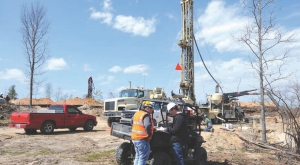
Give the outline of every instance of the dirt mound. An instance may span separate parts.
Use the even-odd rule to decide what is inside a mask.
[[[255,108],[260,106],[260,103],[258,102],[239,102],[239,106],[243,108],[243,107],[248,108]],[[274,103],[270,102],[265,102],[265,106],[268,107],[276,107]]]
[[[104,104],[92,98],[83,98],[75,97],[67,100],[62,100],[57,102],[53,102],[50,98],[48,98],[32,99],[32,105],[35,106],[47,107],[52,104],[68,104],[72,105],[79,106],[87,105],[91,107],[102,107],[103,105]],[[29,105],[29,98],[24,98],[16,100],[11,100],[10,103],[13,104],[18,105],[22,105],[24,106]]]
[[[38,99],[32,99],[32,105],[49,106],[47,105],[53,104],[53,101],[49,98],[42,98]],[[30,99],[28,98],[24,98],[16,100],[11,100],[10,103],[17,105],[29,105]]]
[[[98,101],[94,100],[96,99],[90,98],[84,98],[74,97],[76,98],[71,98],[67,100],[62,100],[54,103],[59,104],[69,104],[77,106],[80,106],[87,105],[91,107],[101,107],[104,105]]]

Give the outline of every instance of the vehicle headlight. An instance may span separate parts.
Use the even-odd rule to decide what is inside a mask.
[[[122,117],[120,118],[125,118],[125,116],[122,112],[120,116]]]

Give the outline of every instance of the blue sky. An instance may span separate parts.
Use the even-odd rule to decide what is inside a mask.
[[[103,99],[108,99],[110,91],[116,96],[120,90],[129,86],[129,80],[133,88],[137,86],[152,89],[156,87],[163,87],[169,97],[172,90],[178,94],[180,78],[180,72],[175,70],[176,63],[180,63],[180,56],[181,50],[177,43],[180,39],[181,27],[181,11],[180,0],[165,1],[157,0],[76,0],[40,0],[47,10],[47,17],[51,23],[48,35],[49,47],[51,58],[42,68],[48,72],[36,78],[45,81],[34,94],[33,98],[40,98],[45,97],[45,83],[52,83],[53,95],[59,87],[67,96],[82,97],[87,93],[88,86],[87,81],[89,77],[93,77],[95,89],[102,90]],[[252,55],[248,48],[242,45],[233,39],[233,35],[238,36],[250,17],[246,15],[240,1],[236,0],[232,1],[226,0],[198,1],[194,0],[194,32],[203,58],[210,71],[223,88],[223,92],[233,92],[258,88],[259,84],[253,74],[253,70],[249,68],[249,56]],[[0,92],[6,94],[10,85],[16,85],[16,90],[20,98],[29,97],[29,86],[26,80],[27,69],[19,29],[21,28],[20,11],[22,4],[36,1],[30,0],[0,0]],[[280,10],[276,15],[279,29],[284,33],[293,34],[296,40],[300,40],[300,10],[300,2],[296,0],[289,0],[276,3]],[[198,53],[195,49],[195,87],[197,101],[205,101],[205,95],[214,93],[215,83],[203,67]],[[274,48],[273,52],[280,52],[285,46],[293,46],[288,64],[285,69],[286,73],[294,72],[298,78],[300,43],[295,43]],[[249,97],[241,97],[240,100],[257,100],[256,96]]]

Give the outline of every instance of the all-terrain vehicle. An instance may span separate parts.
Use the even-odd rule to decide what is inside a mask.
[[[202,165],[206,164],[207,158],[207,153],[205,149],[201,145],[205,142],[201,134],[200,124],[201,120],[200,115],[199,117],[198,107],[181,101],[175,102],[185,115],[188,125],[188,130],[191,142],[188,145],[184,150],[184,160],[187,164]],[[148,164],[153,165],[169,165],[176,164],[171,142],[171,135],[167,133],[160,131],[159,132],[157,128],[154,133],[152,138],[150,142],[150,153],[148,161]],[[128,140],[128,141],[121,144],[117,149],[115,155],[116,162],[120,165],[129,165],[133,164],[135,153],[134,147],[131,138],[131,125],[114,122],[113,121],[111,129],[111,135]],[[167,104],[172,101],[157,100],[153,100],[147,99],[147,100],[155,103],[155,106],[161,106],[161,115],[166,117],[161,122],[157,123],[155,127],[165,127],[173,124],[170,121],[169,123],[167,110]],[[139,106],[142,108],[142,105]]]

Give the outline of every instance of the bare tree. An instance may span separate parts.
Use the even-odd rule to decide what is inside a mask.
[[[46,98],[50,98],[50,100],[53,92],[52,85],[51,83],[47,83],[45,86],[45,92]]]
[[[28,74],[30,82],[30,101],[29,105],[32,106],[33,87],[35,83],[40,84],[36,80],[36,76],[43,74],[41,70],[42,65],[45,63],[50,56],[47,53],[47,48],[48,42],[46,36],[48,32],[50,22],[46,18],[46,9],[37,2],[32,4],[28,7],[25,3],[22,7],[21,12],[21,21],[22,25],[20,30],[22,37],[22,42],[24,46],[24,52],[27,64],[29,68],[29,72]]]
[[[115,98],[115,94],[114,94],[111,92],[109,92],[108,97],[111,98]]]
[[[34,86],[32,89],[33,89],[32,96],[33,94],[35,99],[36,99],[39,91],[39,89],[42,83],[42,81],[38,81],[40,82],[33,82]]]
[[[291,81],[288,85],[283,88],[279,88],[276,90],[267,91],[267,94],[274,103],[275,104],[282,119],[283,125],[283,131],[286,135],[285,138],[286,142],[285,149],[291,152],[296,152],[294,153],[300,154],[300,119],[299,121],[300,113],[300,85],[298,81]]]
[[[253,54],[250,58],[252,67],[257,73],[260,84],[260,104],[261,112],[262,142],[265,143],[267,142],[266,135],[265,112],[264,101],[265,90],[267,87],[271,87],[274,82],[284,79],[290,75],[283,74],[282,69],[288,56],[290,49],[280,49],[284,52],[278,54],[278,52],[274,53],[272,50],[280,45],[284,43],[289,43],[293,41],[292,38],[293,35],[287,35],[280,31],[280,28],[276,24],[276,20],[274,14],[277,10],[275,4],[276,0],[248,0],[249,4],[244,3],[249,10],[253,19],[246,25],[244,30],[242,30],[242,34],[240,38],[236,39],[240,42],[244,44],[250,49]],[[274,69],[274,64],[278,70]]]
[[[60,87],[58,87],[55,93],[55,100],[58,101],[59,101],[60,97],[62,93],[62,91]]]
[[[69,96],[68,93],[65,93],[61,98],[61,100],[67,100]]]
[[[102,95],[102,91],[99,89],[97,89],[93,92],[94,94],[93,98],[99,101],[102,101],[103,97]]]

